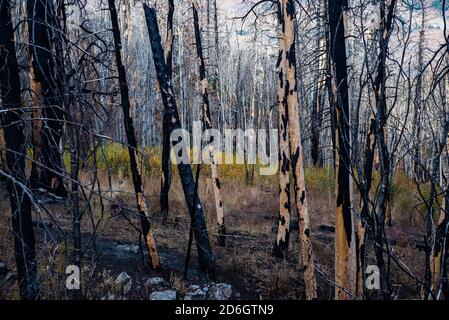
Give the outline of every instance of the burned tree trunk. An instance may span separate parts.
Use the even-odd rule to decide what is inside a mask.
[[[449,120],[445,114],[440,143],[435,145],[436,150],[434,156],[431,175],[431,190],[429,198],[427,202],[428,210],[426,219],[427,223],[427,230],[426,239],[428,246],[426,254],[426,262],[424,280],[424,284],[421,290],[422,299],[428,300],[432,297],[437,300],[441,299],[442,293],[447,294],[448,285],[447,280],[447,257],[449,246],[447,242],[449,226],[449,217],[447,208],[449,197],[449,190],[446,181],[444,169],[445,165],[441,162],[443,155],[447,150],[447,146],[449,129]],[[443,190],[442,198],[442,202],[437,223],[434,222],[434,213],[437,203],[437,187],[438,175],[440,182],[440,186]]]
[[[431,286],[430,290],[436,300],[441,299],[441,293],[443,293],[446,300],[449,300],[449,286],[447,274],[449,247],[448,239],[449,229],[449,190],[447,180],[447,163],[440,163],[440,173],[441,187],[443,190],[443,197],[440,209],[439,218],[434,231],[435,232],[431,251],[430,260]],[[443,121],[445,121],[443,129],[442,140],[442,148],[443,152],[447,152],[448,146],[449,119],[447,113]],[[446,75],[444,83],[442,85],[445,98],[443,102],[443,110],[447,111],[449,104],[449,99],[448,95],[449,91],[449,75]],[[449,62],[449,58],[445,58],[447,62]]]
[[[25,164],[26,158],[26,150],[25,139],[22,124],[20,77],[15,49],[14,28],[12,24],[9,0],[1,0],[0,5],[0,92],[3,108],[8,112],[2,113],[1,122],[3,127],[6,146],[7,180],[7,186],[10,198],[12,221],[12,228],[14,239],[14,247],[20,294],[21,299],[30,300],[38,300],[39,292],[39,285],[37,277],[37,269],[35,253],[35,243],[31,211],[31,201],[27,181]]]
[[[424,165],[422,161],[421,150],[422,141],[421,140],[422,115],[423,111],[423,80],[424,64],[425,28],[425,14],[426,12],[423,0],[421,0],[421,29],[419,33],[418,48],[418,74],[416,80],[416,84],[413,115],[413,124],[412,131],[414,135],[414,151],[413,155],[414,173],[417,180],[422,184],[425,180],[425,170],[422,169]]]
[[[163,125],[162,132],[163,130],[162,153],[162,172],[161,185],[160,200],[161,212],[165,220],[168,216],[169,206],[169,193],[171,185],[171,176],[172,178],[170,155],[171,148],[170,147],[169,120],[170,121],[164,109],[163,120]],[[172,68],[174,35],[173,28],[174,6],[174,0],[169,0],[168,3],[169,9],[167,21],[167,36],[165,56],[167,67],[167,71],[170,81],[172,81]]]
[[[277,236],[273,251],[274,255],[281,258],[285,257],[289,247],[290,229],[290,222],[291,218],[290,213],[291,208],[290,195],[290,154],[288,134],[288,107],[285,87],[286,75],[286,60],[285,53],[286,55],[284,36],[282,31],[280,31],[279,38],[279,57],[277,63],[277,68],[279,79],[279,84],[277,98],[279,121],[279,160],[280,164],[279,179],[279,220]],[[283,25],[283,19],[282,6],[278,2],[278,17],[279,23]]]
[[[195,37],[196,48],[199,67],[199,77],[201,94],[203,99],[202,118],[203,129],[208,130],[212,129],[212,124],[208,91],[208,82],[206,74],[206,67],[204,61],[202,44],[201,39],[201,34],[199,25],[198,10],[198,5],[195,0],[192,2]],[[221,191],[221,185],[218,173],[218,168],[216,162],[216,152],[220,151],[213,148],[209,148],[209,154],[211,162],[211,175],[215,199],[216,217],[219,237],[218,242],[220,246],[225,246],[226,241],[225,234],[226,233],[224,221],[223,202]],[[214,142],[212,137],[209,146],[213,146]]]
[[[141,176],[139,171],[138,156],[137,152],[138,148],[133,121],[130,114],[131,107],[129,97],[129,90],[127,80],[125,67],[122,61],[122,52],[121,54],[122,45],[117,12],[115,5],[115,0],[108,0],[109,8],[111,19],[114,42],[115,55],[118,72],[119,81],[124,123],[128,145],[128,150],[130,158],[130,165],[137,204],[143,234],[149,255],[150,263],[152,268],[156,269],[160,268],[160,263],[153,234],[151,230],[151,226],[149,220],[149,214],[144,193]]]
[[[215,269],[215,265],[208,235],[206,223],[202,206],[199,197],[195,192],[195,181],[190,164],[180,161],[177,165],[191,219],[197,246],[199,263],[201,269],[207,276],[214,277]],[[161,42],[161,39],[155,9],[144,5],[147,26],[153,54],[154,62],[164,107],[170,120],[169,127],[170,137],[174,130],[181,129],[180,120],[171,82],[169,80]],[[173,141],[171,146],[176,146],[177,142]]]
[[[352,210],[351,197],[351,181],[349,105],[346,52],[345,28],[347,28],[347,17],[345,12],[347,4],[346,0],[328,0],[328,11],[330,34],[330,53],[333,66],[333,71],[334,101],[336,121],[335,145],[336,153],[336,196],[337,200],[336,221],[335,258],[335,299],[340,300],[350,299],[350,295],[346,292],[354,293],[356,284],[355,279],[356,263],[355,256],[355,235]]]
[[[63,132],[64,113],[63,108],[63,99],[61,89],[61,72],[56,70],[56,52],[54,43],[58,41],[54,33],[58,28],[55,22],[56,11],[51,0],[27,0],[30,61],[30,79],[34,107],[33,150],[33,161],[31,175],[31,185],[33,189],[43,188],[58,196],[66,197],[67,193],[62,176],[62,162],[59,148]]]
[[[322,9],[323,11],[322,4],[323,0],[318,0],[317,7],[317,33],[316,48],[318,52],[315,63],[315,71],[316,73],[314,87],[314,95],[311,108],[311,156],[313,165],[317,167],[323,167],[323,156],[320,149],[321,137],[321,130],[323,107],[324,102],[323,95],[323,86],[326,80],[324,71],[326,66],[326,55],[323,51],[323,47],[325,47],[325,39],[322,35]]]
[[[312,247],[310,221],[308,210],[307,195],[305,185],[303,149],[301,139],[301,129],[299,120],[298,99],[297,83],[296,52],[295,46],[296,36],[294,25],[295,17],[295,4],[293,0],[282,0],[281,3],[283,37],[285,49],[284,61],[285,83],[285,93],[288,109],[288,119],[290,146],[290,152],[291,164],[294,182],[295,202],[299,220],[299,231],[301,258],[304,270],[304,277],[306,293],[306,299],[311,300],[317,298],[317,285],[315,275],[315,265]]]
[[[441,296],[441,292],[447,293],[447,262],[448,260],[447,255],[449,251],[449,247],[447,243],[448,239],[449,221],[448,209],[449,191],[447,188],[444,193],[438,222],[436,226],[436,230],[435,239],[431,251],[430,259],[431,285],[430,289],[435,299],[439,300]],[[447,296],[444,298],[448,299],[449,297]]]
[[[375,114],[372,115],[371,124],[374,128],[370,128],[371,138],[370,142],[377,146],[380,159],[380,171],[381,177],[379,194],[376,202],[374,222],[374,230],[375,252],[381,280],[381,291],[384,299],[390,299],[391,291],[389,287],[387,270],[383,256],[385,225],[391,190],[391,165],[389,150],[388,152],[386,129],[388,117],[386,90],[386,66],[389,43],[389,39],[391,35],[396,0],[389,0],[387,5],[384,0],[379,2],[380,16],[380,29],[381,35],[380,42],[379,55],[377,63],[377,73],[374,83]],[[365,170],[371,170],[370,175],[369,187],[371,184],[372,167]],[[371,148],[370,160],[375,151]],[[367,194],[369,197],[369,189],[367,189]],[[368,162],[367,166],[372,166]]]

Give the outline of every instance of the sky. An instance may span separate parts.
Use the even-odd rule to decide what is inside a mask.
[[[238,6],[238,5],[242,3],[242,0],[221,0],[223,1],[219,1],[219,5],[225,10],[226,10],[228,17],[232,17],[235,16],[235,12]]]

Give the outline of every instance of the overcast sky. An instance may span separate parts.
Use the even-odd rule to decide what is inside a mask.
[[[223,1],[219,1],[219,5],[224,9],[226,10],[228,17],[230,17],[235,16],[235,12],[238,6],[238,4],[242,4],[242,0],[221,0]]]

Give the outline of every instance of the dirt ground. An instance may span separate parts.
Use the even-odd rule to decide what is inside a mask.
[[[88,299],[104,299],[111,290],[111,284],[118,274],[125,272],[132,277],[133,285],[126,299],[148,299],[149,289],[145,284],[148,278],[157,276],[165,279],[169,287],[175,289],[181,297],[191,284],[204,284],[205,280],[198,271],[195,245],[193,245],[189,271],[187,279],[182,279],[188,240],[190,220],[179,180],[175,176],[170,197],[170,211],[168,221],[164,222],[158,210],[159,179],[148,177],[145,181],[148,204],[152,214],[152,224],[162,267],[158,273],[149,269],[147,256],[141,252],[134,253],[118,250],[118,245],[139,245],[139,223],[135,214],[132,188],[128,179],[116,177],[110,181],[108,194],[104,193],[105,201],[92,200],[89,205],[83,203],[88,210],[83,219],[83,241],[84,254],[83,285]],[[271,254],[276,235],[278,204],[277,185],[268,183],[258,183],[252,186],[226,181],[222,182],[226,226],[228,235],[225,247],[218,247],[213,204],[213,188],[206,176],[201,181],[199,189],[209,228],[209,234],[217,266],[216,281],[232,285],[234,299],[304,299],[304,288],[299,256],[296,216],[293,217],[289,255],[284,259],[273,258]],[[50,299],[69,299],[71,294],[64,288],[65,266],[70,265],[71,239],[71,222],[70,207],[63,203],[49,202],[44,206],[48,211],[34,212],[35,219],[47,222],[44,227],[35,227],[39,270],[43,286],[42,297]],[[334,223],[334,191],[330,188],[308,191],[309,199],[313,245],[317,266],[317,276],[320,299],[333,299]],[[396,233],[394,251],[399,261],[408,266],[412,274],[421,277],[424,264],[424,253],[415,248],[420,234],[416,228],[402,224],[394,229]],[[9,214],[6,193],[2,191],[2,212],[0,216],[0,261],[4,261],[9,269],[14,270],[12,238],[9,228]],[[391,282],[398,299],[418,297],[419,287],[412,277],[402,270],[395,261],[389,261],[391,268]],[[0,291],[0,299],[14,299],[18,297],[16,284],[4,285]],[[371,298],[379,298],[377,292],[371,292]],[[369,261],[374,261],[370,255]]]

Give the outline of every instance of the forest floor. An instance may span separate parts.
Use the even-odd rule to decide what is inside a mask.
[[[105,174],[99,174],[100,180],[109,181],[110,192],[106,196],[111,201],[90,201],[92,215],[84,215],[83,226],[84,267],[82,280],[89,299],[104,299],[114,288],[114,279],[124,271],[132,278],[132,286],[126,299],[147,299],[153,289],[145,284],[150,277],[161,277],[167,283],[163,286],[177,291],[178,297],[182,298],[191,284],[203,285],[205,280],[198,271],[195,243],[192,247],[192,256],[187,279],[183,279],[183,273],[189,233],[190,220],[179,180],[174,173],[168,221],[164,222],[159,212],[159,176],[144,179],[149,207],[152,213],[152,223],[162,267],[161,271],[155,272],[148,267],[147,258],[143,259],[142,253],[134,250],[128,252],[119,248],[139,246],[139,222],[135,215],[132,185],[128,178],[117,176],[109,180]],[[289,254],[283,259],[273,258],[272,253],[277,227],[278,193],[276,184],[258,177],[253,185],[247,185],[240,179],[225,178],[222,184],[226,227],[228,235],[225,248],[217,245],[212,185],[207,177],[202,177],[199,189],[209,228],[209,234],[217,267],[215,282],[226,283],[232,286],[234,299],[304,299],[304,289],[302,272],[300,267],[296,215],[293,220]],[[71,219],[70,208],[63,203],[51,202],[44,206],[49,212],[34,213],[35,219],[45,221],[48,225],[35,228],[39,268],[43,290],[43,297],[51,299],[68,299],[70,294],[65,289],[65,267],[70,264],[71,240]],[[320,299],[333,299],[334,223],[334,205],[333,176],[328,169],[310,169],[307,175],[313,246],[317,264],[317,276]],[[414,194],[414,190],[406,190],[414,184],[408,184],[395,200],[392,210],[394,226],[389,233],[394,239],[394,251],[398,259],[408,266],[414,275],[421,278],[424,265],[424,253],[416,249],[416,244],[423,236],[423,223],[419,214],[409,210],[416,204],[410,203],[404,208],[403,202],[419,202],[411,196],[407,199],[397,198]],[[0,262],[4,261],[9,269],[14,270],[13,240],[9,227],[9,213],[6,192],[2,191],[0,217]],[[392,286],[398,298],[418,298],[419,287],[413,279],[399,268],[397,263],[390,261]],[[0,289],[0,298],[12,299],[17,298],[17,285]],[[372,291],[372,297],[376,299],[378,293]],[[373,257],[369,255],[368,260],[374,262]],[[85,175],[86,184],[89,175]],[[97,231],[92,235],[93,227]]]

